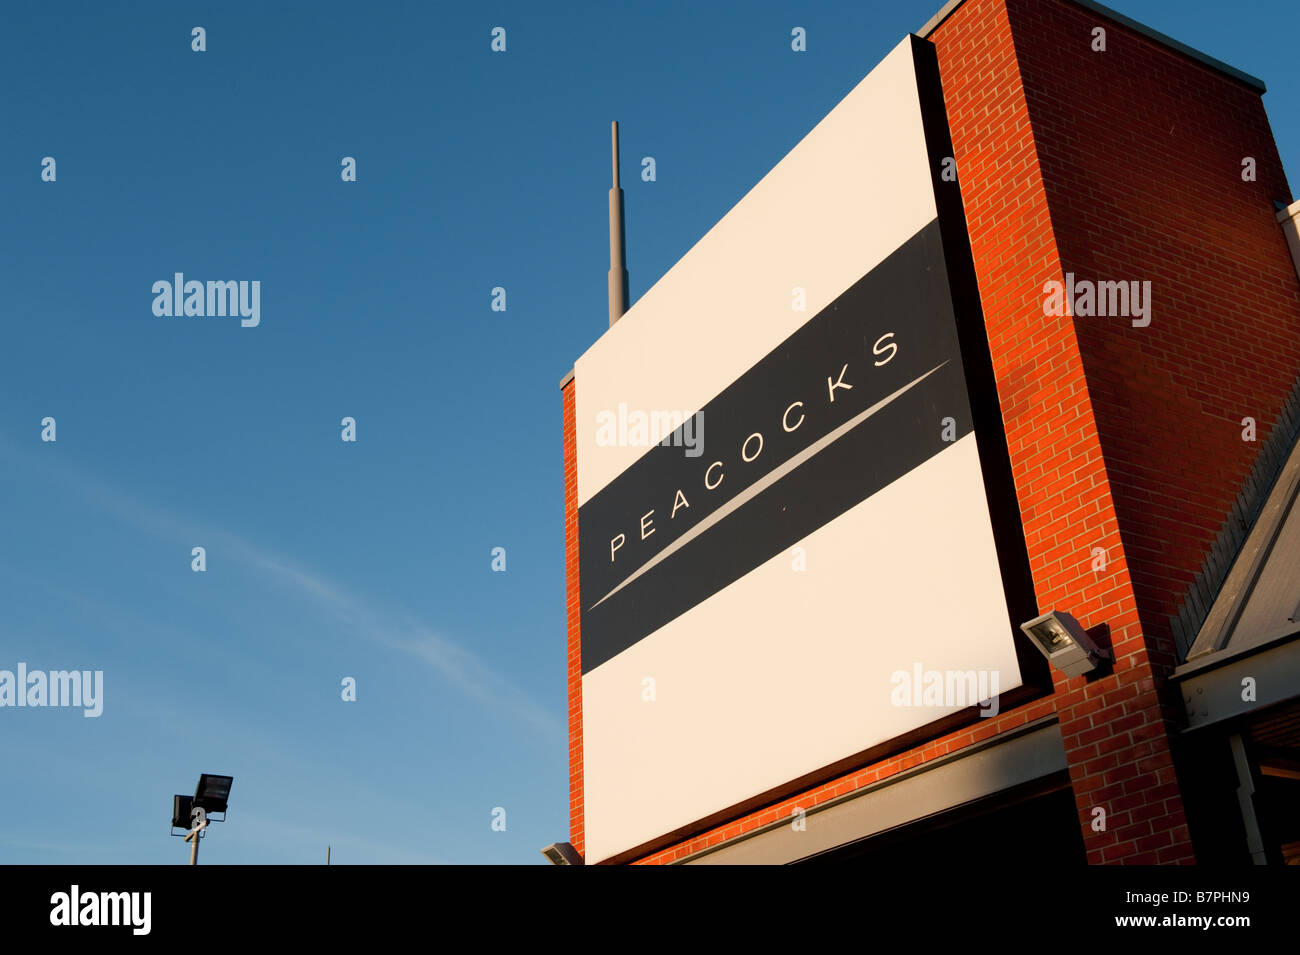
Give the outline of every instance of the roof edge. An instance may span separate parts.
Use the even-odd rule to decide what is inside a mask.
[[[1300,376],[1297,376],[1265,442],[1258,452],[1223,525],[1212,542],[1191,584],[1186,588],[1176,614],[1169,618],[1181,664],[1223,649],[1231,637],[1238,613],[1242,609],[1265,559],[1296,489],[1289,484],[1300,469]]]
[[[1093,0],[1067,0],[1072,4],[1103,16],[1223,74],[1256,90],[1263,95],[1267,90],[1265,83],[1260,79],[1198,50],[1146,25]],[[916,34],[926,38],[967,0],[949,0]]]

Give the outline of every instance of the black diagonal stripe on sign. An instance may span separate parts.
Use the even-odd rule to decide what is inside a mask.
[[[703,454],[688,458],[684,446],[655,446],[579,509],[583,672],[595,668],[944,449],[942,418],[954,418],[957,438],[971,431],[971,421],[937,222],[929,224],[707,404],[703,410]],[[693,530],[769,473],[801,455],[830,433],[901,390],[868,418],[683,545]],[[689,506],[678,504],[679,489]],[[754,461],[743,461],[742,447]]]

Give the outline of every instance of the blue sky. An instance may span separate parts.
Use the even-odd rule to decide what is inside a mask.
[[[568,835],[560,379],[606,326],[608,121],[621,120],[632,299],[662,275],[891,48],[941,3],[940,2],[567,5],[301,4],[8,5],[0,38],[6,148],[0,152],[3,330],[0,340],[0,668],[103,670],[105,711],[0,708],[0,863],[181,863],[187,849],[165,835],[172,793],[191,791],[200,771],[234,775],[230,819],[203,842],[203,863],[320,863],[330,843],[337,863],[542,863],[539,848]],[[1284,41],[1300,32],[1296,4],[1125,0],[1119,10],[1266,81],[1273,129],[1292,177],[1300,175],[1300,72]],[[151,285],[180,271],[190,278],[260,280],[261,320],[155,317]],[[791,27],[808,29],[808,53],[789,51]],[[491,27],[507,28],[507,52],[489,51]],[[357,183],[339,180],[342,156],[357,158]],[[656,158],[657,182],[639,180],[640,156]],[[207,572],[191,572],[191,547],[207,548]],[[207,29],[207,52],[190,51],[191,27]],[[357,419],[357,443],[339,439],[343,416]],[[40,182],[43,156],[57,159],[57,182]],[[340,700],[342,677],[357,679],[357,702]],[[40,441],[43,417],[56,417],[57,442]],[[492,548],[506,547],[506,573],[491,571]],[[490,310],[493,287],[506,288],[506,312]],[[506,831],[491,830],[493,808],[506,809]]]

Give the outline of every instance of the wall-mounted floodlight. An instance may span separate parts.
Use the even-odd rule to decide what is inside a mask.
[[[584,859],[569,842],[555,843],[541,850],[543,855],[554,865],[585,865]]]
[[[1078,676],[1095,670],[1102,661],[1112,661],[1112,655],[1095,644],[1080,624],[1067,612],[1051,611],[1031,621],[1021,624],[1021,628],[1047,659],[1049,664],[1068,676]]]
[[[183,835],[186,842],[191,844],[190,865],[197,864],[198,845],[209,822],[224,822],[233,776],[201,774],[194,796],[174,795],[173,800],[172,829],[182,828],[183,833],[171,832],[172,836]],[[222,819],[209,819],[209,813],[222,813]]]

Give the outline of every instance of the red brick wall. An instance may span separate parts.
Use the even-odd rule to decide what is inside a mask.
[[[1107,623],[1116,660],[1113,674],[1100,679],[1055,677],[1057,708],[1089,862],[1186,862],[1192,854],[1169,746],[1168,731],[1135,595],[1075,319],[1044,316],[1044,284],[1065,279],[1020,54],[1051,55],[1075,41],[1074,35],[1043,27],[1027,13],[1064,4],[1034,0],[969,0],[930,37],[937,48],[974,259],[1039,606],[1071,611],[1085,627]],[[1078,96],[1056,104],[1073,115],[1102,107]],[[1093,571],[1093,548],[1105,548],[1108,562],[1104,571]],[[1106,811],[1106,830],[1096,833],[1090,824],[1097,806]],[[1103,140],[1091,145],[1115,160]],[[1091,35],[1086,30],[1077,40],[1087,48]],[[1158,208],[1134,211],[1158,216]]]
[[[1182,863],[1194,861],[1169,745],[1175,721],[1162,687],[1171,663],[1167,620],[1233,501],[1255,449],[1240,442],[1240,417],[1256,416],[1263,439],[1300,362],[1299,290],[1270,200],[1289,197],[1258,94],[1234,81],[1063,0],[968,0],[933,32],[1021,513],[1040,607],[1070,610],[1087,628],[1106,623],[1116,658],[1113,672],[1094,679],[1055,677],[1055,694],[836,779],[640,859],[667,863],[818,804],[1054,711],[1060,720],[1088,860],[1093,863]],[[1043,316],[1043,286],[1069,272],[1092,280],[1151,280],[1153,323],[1143,330],[1125,320]],[[1258,160],[1259,182],[1241,183],[1240,160],[1250,154]],[[1108,31],[1108,53],[1090,51],[1094,25]],[[1092,831],[1094,807],[1106,810],[1106,830]],[[1093,570],[1093,547],[1106,548],[1105,570]],[[570,639],[578,629],[571,604]]]
[[[1142,626],[1161,673],[1174,664],[1169,620],[1223,523],[1261,444],[1241,440],[1242,417],[1254,417],[1265,440],[1300,365],[1300,287],[1274,214],[1273,200],[1291,197],[1258,91],[1069,2],[1010,2],[1013,33],[1062,267],[1080,278],[1152,281],[1152,322],[1141,329],[1122,319],[1079,318],[1075,328]],[[1257,182],[1242,182],[1242,158],[1257,160]],[[1107,51],[1091,50],[1092,28],[1107,29]],[[1082,551],[1066,558],[1086,562]]]
[[[576,463],[575,399],[576,380],[571,379],[562,391],[563,418],[565,505],[565,540],[568,714],[570,781],[570,842],[580,854],[585,852],[583,769],[583,747],[580,621],[578,510]]]

